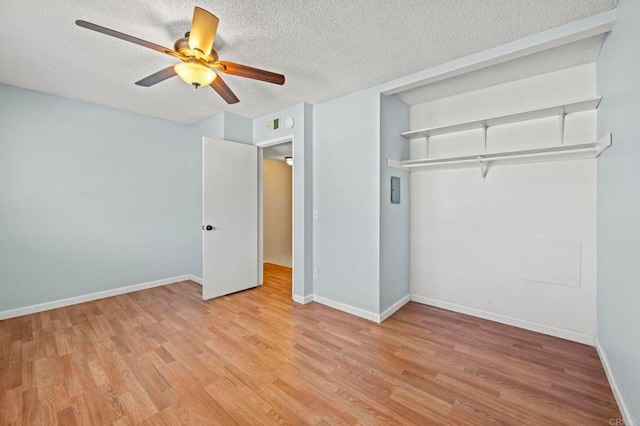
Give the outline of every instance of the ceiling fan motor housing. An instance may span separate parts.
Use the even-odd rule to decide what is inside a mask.
[[[212,49],[210,54],[206,56],[203,53],[203,52],[197,49],[191,49],[188,42],[189,40],[188,36],[176,40],[174,44],[174,50],[178,52],[182,55],[186,57],[193,58],[204,61],[204,63],[210,64],[218,60],[218,55],[216,51]]]

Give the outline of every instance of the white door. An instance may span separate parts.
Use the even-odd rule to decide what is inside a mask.
[[[204,137],[203,145],[203,299],[209,299],[258,286],[258,151],[256,146],[208,138]]]

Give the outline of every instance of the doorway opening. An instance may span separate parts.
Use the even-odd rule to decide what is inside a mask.
[[[282,140],[260,147],[259,162],[260,166],[259,177],[260,181],[259,186],[260,196],[259,209],[260,213],[259,238],[260,257],[261,261],[259,274],[261,283],[265,282],[265,277],[271,277],[274,273],[281,277],[289,277],[291,281],[291,292],[293,296],[293,265],[294,253],[293,246],[294,236],[293,161],[293,145],[292,140]]]

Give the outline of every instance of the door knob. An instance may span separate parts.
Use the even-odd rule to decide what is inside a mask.
[[[210,225],[206,225],[206,226],[207,227],[203,226],[203,229],[208,231],[215,230],[215,227],[214,227]]]

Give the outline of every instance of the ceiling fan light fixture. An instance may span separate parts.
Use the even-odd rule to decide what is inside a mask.
[[[118,31],[82,20],[74,21],[78,26],[168,55],[183,62],[175,66],[171,65],[136,82],[137,86],[150,87],[177,75],[184,81],[196,88],[207,85],[212,89],[228,104],[234,104],[239,102],[238,98],[225,82],[221,73],[281,85],[286,81],[284,75],[236,63],[218,60],[218,54],[213,48],[219,20],[215,15],[199,7],[195,7],[190,29],[183,38],[176,40],[174,44],[174,50]]]
[[[195,86],[197,88],[201,86],[208,86],[216,79],[217,75],[213,70],[196,62],[183,62],[174,66],[174,69],[180,78],[188,84]]]

